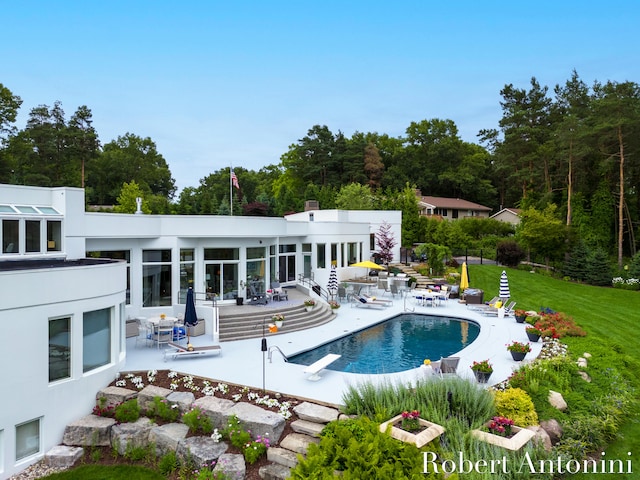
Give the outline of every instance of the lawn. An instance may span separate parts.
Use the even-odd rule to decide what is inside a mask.
[[[469,265],[470,287],[483,289],[485,300],[498,294],[500,275],[503,269],[507,271],[512,300],[517,301],[517,308],[539,311],[543,306],[568,314],[588,333],[587,337],[562,339],[570,346],[570,351],[577,355],[588,352],[595,356],[591,361],[597,361],[597,352],[607,350],[616,352],[616,367],[634,384],[635,388],[640,389],[640,381],[637,377],[637,373],[640,369],[640,339],[637,326],[640,309],[640,292],[578,284],[523,270],[505,268],[492,265]],[[636,413],[630,422],[621,428],[621,438],[610,445],[607,449],[607,458],[627,458],[627,452],[637,453],[640,448],[640,413]]]

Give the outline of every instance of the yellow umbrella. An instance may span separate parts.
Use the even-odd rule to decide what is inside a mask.
[[[360,267],[364,268],[380,270],[384,270],[386,268],[371,261],[367,260],[368,261],[363,261],[359,262],[349,265],[351,267]]]
[[[460,290],[462,291],[467,288],[469,288],[469,282],[468,277],[467,266],[466,262],[463,262],[461,273],[460,282]]]

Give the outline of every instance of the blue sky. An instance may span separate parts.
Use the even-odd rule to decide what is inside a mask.
[[[40,104],[52,105],[59,99],[68,119],[81,104],[90,107],[102,144],[128,132],[152,139],[168,163],[179,189],[198,185],[201,178],[231,164],[255,170],[280,161],[280,156],[315,124],[326,125],[335,133],[377,132],[401,137],[411,122],[439,117],[454,120],[464,141],[474,142],[481,128],[497,128],[501,115],[499,91],[507,84],[526,89],[532,76],[550,88],[569,79],[573,68],[589,86],[596,80],[640,81],[639,43],[640,1],[587,1],[395,1],[213,1],[21,1],[2,2],[3,40],[0,44],[0,82],[23,99],[18,128],[23,128],[30,110]]]

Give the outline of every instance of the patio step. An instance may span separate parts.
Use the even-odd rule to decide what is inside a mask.
[[[285,318],[282,328],[276,333],[268,333],[269,336],[312,328],[329,322],[335,318],[329,307],[317,306],[311,311],[307,313],[303,305],[281,308],[264,308],[263,311],[242,313],[220,313],[220,334],[219,338],[221,342],[255,338],[261,338],[263,334],[263,327],[268,330],[268,324],[272,323],[272,316],[278,313],[284,314]]]

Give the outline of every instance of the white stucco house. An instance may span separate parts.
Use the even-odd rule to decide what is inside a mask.
[[[353,275],[350,263],[370,259],[376,248],[374,236],[383,222],[389,223],[398,245],[393,253],[397,261],[400,255],[401,211],[359,211],[317,210],[289,215],[283,218],[210,216],[131,215],[85,212],[84,190],[75,188],[48,188],[0,185],[0,324],[3,330],[0,360],[8,386],[0,400],[0,479],[7,478],[41,459],[50,448],[60,443],[65,425],[92,410],[96,392],[111,382],[122,368],[126,357],[125,322],[127,318],[156,315],[180,307],[189,286],[206,298],[216,297],[217,304],[232,303],[251,294],[250,288],[267,289],[274,280],[284,285],[295,285],[301,277],[310,278],[326,286],[332,264],[336,265],[339,281]],[[214,302],[198,304],[207,332],[215,337],[217,313]]]

